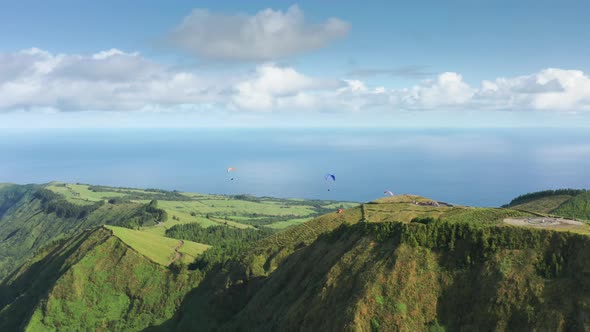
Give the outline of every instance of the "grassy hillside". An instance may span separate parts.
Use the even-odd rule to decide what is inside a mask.
[[[509,204],[505,205],[505,207],[509,207],[517,205],[522,204],[542,198],[548,197],[559,196],[575,196],[586,191],[582,189],[560,189],[556,190],[547,190],[530,193],[524,194],[517,197],[512,200]]]
[[[144,190],[140,189],[121,188],[52,182],[47,188],[63,196],[70,202],[81,205],[85,205],[100,201],[113,200],[120,202],[130,202],[146,204],[153,200],[158,200],[158,207],[166,211],[169,217],[163,228],[151,228],[147,231],[164,236],[165,230],[179,224],[198,223],[205,227],[227,224],[237,228],[250,228],[254,226],[267,226],[272,227],[276,223],[282,223],[279,228],[304,222],[309,219],[342,207],[346,208],[356,206],[358,203],[314,200],[288,199],[281,199],[265,197],[255,197],[247,195],[226,196],[218,195],[210,195],[151,189]]]
[[[179,319],[164,326],[186,331],[205,329],[257,331],[282,330],[357,331],[526,330],[586,330],[590,328],[590,278],[590,269],[587,262],[590,258],[590,237],[575,234],[465,222],[452,223],[439,221],[431,224],[389,222],[345,224],[319,238],[310,245],[301,248],[282,261],[269,277],[254,277],[220,270],[217,275],[207,277],[186,302]],[[200,323],[207,316],[207,324]]]
[[[151,221],[157,217],[144,205],[130,202],[119,204],[111,204],[99,201],[88,204],[76,204],[69,201],[60,195],[36,185],[22,186],[13,185],[0,187],[0,280],[8,273],[21,264],[36,251],[48,243],[57,239],[62,238],[80,230],[104,224],[128,226],[139,226],[145,221]]]
[[[554,215],[574,219],[590,221],[590,192],[585,190],[567,189],[561,189],[559,190],[551,190],[531,193],[517,197],[510,203],[505,206],[514,209],[535,212],[545,215]]]
[[[531,211],[548,214],[555,210],[561,205],[572,198],[574,196],[566,195],[556,195],[554,196],[542,197],[537,199],[520,204],[515,205],[511,206],[511,208],[519,210]]]
[[[244,196],[228,197],[150,190],[53,184],[58,201],[42,187],[0,186],[0,232],[6,220],[34,220],[31,229],[53,230],[43,222],[51,219],[64,230],[59,240],[45,246],[37,245],[38,254],[0,283],[0,330],[55,331],[59,330],[150,331],[294,331],[298,330],[327,331],[490,331],[574,331],[590,329],[590,226],[582,223],[558,232],[545,223],[528,223],[546,212],[507,208],[482,208],[448,205],[414,195],[402,195],[353,206],[339,213],[334,210],[345,203],[259,198]],[[558,197],[571,196],[550,211],[579,216],[589,209],[587,193],[553,192],[549,194],[532,194],[516,201],[514,207],[526,205],[546,209]],[[92,227],[106,218],[130,227],[129,220],[153,221],[133,229],[114,226]],[[270,227],[287,223],[295,216],[302,221],[275,233]],[[45,239],[44,235],[29,230],[29,238]],[[20,234],[23,225],[7,241]],[[165,221],[160,209],[169,212]],[[521,221],[512,225],[507,220]]]
[[[243,195],[235,197],[186,193],[149,189],[145,190],[53,182],[46,185],[31,185],[25,186],[5,184],[0,186],[0,280],[36,251],[49,242],[73,234],[78,231],[100,225],[113,225],[136,229],[145,232],[148,239],[152,235],[165,236],[167,231],[176,225],[194,223],[207,227],[223,225],[239,229],[255,229],[255,227],[269,227],[276,223],[295,225],[309,219],[329,211],[333,211],[337,206],[352,206],[356,204],[327,201],[315,201],[262,198],[257,198]],[[181,248],[182,262],[188,262],[200,250],[194,245],[189,243]],[[157,261],[164,264],[166,254],[161,254]],[[196,250],[190,251],[191,246]]]
[[[13,331],[23,329],[27,331],[57,331],[66,330],[73,331],[94,330],[117,331],[138,331],[152,325],[156,325],[172,317],[187,292],[199,283],[201,276],[198,272],[183,271],[175,272],[151,261],[128,246],[104,227],[80,233],[80,234],[47,248],[35,258],[0,284],[0,331]]]
[[[116,236],[136,251],[157,263],[165,266],[169,265],[179,258],[181,262],[187,264],[192,263],[198,255],[207,250],[211,246],[190,241],[182,240],[181,241],[144,232],[121,227],[111,226],[105,226]]]
[[[580,194],[573,197],[567,201],[563,203],[555,209],[550,212],[560,216],[571,218],[575,218],[590,221],[590,192],[585,192]]]

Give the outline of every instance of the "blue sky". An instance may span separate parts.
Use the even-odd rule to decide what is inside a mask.
[[[338,126],[590,126],[590,42],[590,22],[587,18],[590,6],[586,1],[369,1],[365,2],[319,1],[251,1],[233,2],[211,1],[103,1],[90,4],[77,1],[21,1],[0,3],[0,127],[68,127],[315,126],[323,124]]]

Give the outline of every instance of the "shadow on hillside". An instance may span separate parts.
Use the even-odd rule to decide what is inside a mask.
[[[0,315],[0,330],[7,331],[15,331],[22,327],[21,325],[29,322],[35,308],[55,283],[58,278],[63,274],[64,270],[62,268],[68,258],[79,249],[84,242],[83,239],[89,236],[90,232],[84,232],[75,237],[74,245],[69,241],[59,244],[46,255],[43,259],[30,265],[23,274],[17,276],[21,269],[16,270],[7,277],[4,280],[0,286],[0,310],[4,310]],[[62,252],[64,248],[71,245],[68,249]],[[7,283],[11,280],[16,277],[13,282]]]
[[[590,270],[587,263],[590,258],[590,252],[587,238],[575,235],[564,237],[565,233],[532,231],[524,234],[531,236],[544,236],[540,247],[531,247],[523,245],[516,249],[506,245],[488,257],[483,258],[468,268],[464,266],[454,266],[455,273],[451,283],[445,287],[438,301],[437,312],[440,322],[450,330],[498,330],[521,331],[535,330],[542,331],[586,331],[590,322],[589,298],[590,284],[589,278]],[[456,259],[457,253],[447,252],[441,256],[441,262],[448,262]]]
[[[232,276],[228,269],[217,266],[207,274],[201,283],[187,294],[173,317],[160,325],[149,327],[142,331],[147,332],[178,331],[215,331],[220,329],[219,325],[227,322],[245,306],[262,284],[266,277],[247,278],[245,274],[238,276]]]

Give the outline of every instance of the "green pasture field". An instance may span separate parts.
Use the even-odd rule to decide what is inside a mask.
[[[163,237],[152,233],[139,230],[134,230],[126,228],[114,226],[104,226],[113,232],[113,234],[138,252],[155,262],[162,265],[166,266],[174,261],[176,254],[175,248],[178,248],[178,252],[182,253],[181,261],[188,264],[193,261],[195,257],[211,247],[207,245],[184,240],[184,245],[179,246],[180,240]]]

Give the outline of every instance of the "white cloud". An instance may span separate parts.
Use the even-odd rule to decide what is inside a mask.
[[[491,109],[518,110],[546,110],[569,111],[581,111],[590,110],[590,78],[581,71],[550,68],[534,74],[510,78],[499,78],[494,81],[484,81],[473,101],[477,105],[482,108]]]
[[[213,84],[189,72],[174,71],[134,53],[127,53],[117,50],[110,50],[88,56],[78,55],[52,54],[35,48],[15,53],[0,54],[0,68],[4,68],[0,74],[0,110],[43,108],[55,108],[64,111],[95,110],[138,110],[150,105],[175,105],[188,103],[197,104],[211,102],[220,96]]]
[[[442,73],[436,79],[426,80],[413,87],[387,91],[389,98],[389,106],[398,109],[417,110],[494,110],[517,111],[542,110],[565,111],[573,112],[590,110],[590,77],[581,71],[550,68],[530,75],[507,78],[498,78],[492,81],[484,79],[480,86],[471,86],[465,82],[460,74],[451,72]]]
[[[394,89],[383,86],[372,86],[361,80],[316,77],[299,72],[294,68],[268,63],[257,66],[254,71],[223,74],[209,72],[205,75],[193,70],[174,69],[146,58],[139,54],[113,49],[88,55],[70,54],[54,54],[35,48],[18,52],[0,54],[0,111],[21,110],[84,111],[92,110],[133,111],[203,110],[209,112],[240,111],[284,112],[355,112],[376,111],[392,113],[401,110],[432,110],[467,111],[488,110],[524,111],[536,110],[570,112],[590,111],[590,77],[579,70],[547,69],[525,76],[498,78],[484,81],[478,86],[469,85],[459,73],[446,72],[411,87]]]
[[[441,74],[434,80],[429,79],[424,81],[420,84],[410,89],[404,89],[392,92],[392,98],[393,102],[398,104],[404,108],[411,109],[428,109],[440,107],[451,107],[464,104],[472,98],[474,93],[474,89],[464,82],[461,75],[451,72],[446,72]]]
[[[339,85],[339,81],[335,80],[327,80],[315,79],[304,75],[289,67],[280,67],[270,64],[258,66],[255,76],[239,82],[235,86],[236,93],[233,97],[233,105],[238,109],[242,109],[258,111],[287,110],[296,110],[317,108],[319,101],[316,95],[323,93],[328,89],[333,88]]]
[[[317,24],[306,22],[304,14],[295,4],[284,12],[279,10],[265,9],[251,16],[243,14],[231,15],[211,12],[203,9],[195,9],[167,38],[169,43],[201,57],[216,59],[245,61],[272,60],[321,48],[331,42],[347,35],[351,25],[334,17]]]

